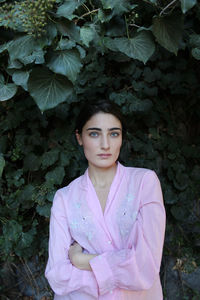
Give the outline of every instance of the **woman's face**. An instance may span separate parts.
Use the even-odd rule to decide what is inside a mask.
[[[91,117],[85,124],[82,130],[82,133],[80,134],[76,132],[76,136],[79,144],[83,146],[85,156],[88,161],[89,166],[92,166],[100,168],[108,168],[113,166],[118,158],[120,150],[122,143],[122,126],[120,120],[113,115],[108,113],[99,112]]]

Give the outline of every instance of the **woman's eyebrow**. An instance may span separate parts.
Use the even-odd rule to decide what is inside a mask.
[[[121,128],[115,127],[108,129],[110,131],[116,130],[120,130],[121,132]]]
[[[90,130],[102,131],[101,130],[100,128],[92,127],[93,128],[88,128],[87,131]]]
[[[93,127],[91,128],[87,128],[87,131],[92,130],[98,131],[102,131],[102,129],[100,128]],[[121,131],[121,128],[115,127],[111,128],[109,128],[108,131],[119,130]]]

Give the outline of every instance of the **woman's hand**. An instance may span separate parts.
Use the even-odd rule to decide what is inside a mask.
[[[91,268],[89,262],[93,257],[98,256],[95,254],[86,254],[82,252],[82,247],[76,242],[70,246],[68,253],[69,258],[72,264],[77,268],[83,270],[90,270],[91,272]]]
[[[73,265],[78,268],[80,261],[80,257],[82,253],[82,247],[76,242],[72,244],[69,249],[68,254],[70,260]]]

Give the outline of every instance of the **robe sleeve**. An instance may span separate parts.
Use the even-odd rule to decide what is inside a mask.
[[[135,291],[146,290],[150,288],[159,274],[162,255],[163,244],[164,240],[165,222],[166,217],[164,208],[161,188],[159,180],[154,171],[148,170],[143,177],[140,189],[140,206],[135,224],[134,225],[131,233],[134,241],[131,248],[106,252],[90,260],[90,264],[97,280],[100,296],[116,288],[131,290]]]
[[[69,293],[77,291],[93,296],[97,298],[98,294],[98,288],[96,280],[93,273],[90,271],[85,270],[81,270],[72,265],[69,259],[68,255],[68,251],[71,244],[72,240],[69,230],[64,204],[64,200],[62,196],[62,193],[58,191],[55,195],[51,211],[50,224],[49,251],[49,256],[45,272],[45,275],[50,285],[54,292],[58,295],[66,295]]]

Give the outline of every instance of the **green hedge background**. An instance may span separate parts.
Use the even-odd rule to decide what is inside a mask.
[[[8,1],[0,0],[0,192],[1,196],[0,205],[0,259],[2,267],[7,261],[16,264],[21,261],[25,262],[36,256],[43,264],[46,260],[47,253],[49,214],[53,196],[57,188],[67,185],[73,179],[83,173],[87,166],[82,153],[74,140],[74,121],[79,111],[80,104],[91,99],[107,98],[120,105],[128,124],[128,132],[121,156],[121,162],[125,165],[149,168],[156,171],[161,181],[167,213],[167,227],[164,254],[179,259],[178,269],[185,272],[191,272],[200,266],[200,95],[200,4],[193,0],[168,1],[144,0],[133,1],[119,0],[36,0]],[[1,284],[0,293],[6,295],[7,287]],[[184,297],[195,296],[194,292],[187,290]]]

